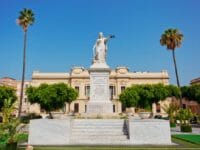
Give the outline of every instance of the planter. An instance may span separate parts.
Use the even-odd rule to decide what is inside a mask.
[[[17,142],[15,143],[6,144],[5,148],[7,149],[5,150],[17,150]]]
[[[138,114],[141,119],[149,119],[151,116],[151,112],[139,112]]]

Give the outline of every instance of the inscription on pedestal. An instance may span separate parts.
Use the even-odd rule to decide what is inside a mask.
[[[94,113],[98,114],[105,113],[112,113],[112,104],[109,98],[109,75],[110,71],[107,69],[108,70],[104,70],[92,69],[94,70],[90,71],[90,89],[91,87],[90,94],[90,99],[87,106],[87,113]]]
[[[98,73],[100,72],[93,72],[95,73],[91,73],[90,77],[91,81],[91,101],[99,101],[97,102],[104,101],[108,101],[109,99],[108,90],[109,92],[109,85],[108,81],[109,73],[105,72],[107,73],[102,72]]]

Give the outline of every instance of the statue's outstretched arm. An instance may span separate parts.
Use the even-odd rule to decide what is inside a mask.
[[[115,38],[115,35],[109,35],[106,39],[105,37],[105,41],[106,43],[109,39],[114,38]]]

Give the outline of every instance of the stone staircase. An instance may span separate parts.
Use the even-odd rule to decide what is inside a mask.
[[[78,144],[83,145],[81,144],[96,145],[127,145],[129,142],[127,130],[123,119],[74,119],[71,124],[71,130],[70,143],[73,145]]]

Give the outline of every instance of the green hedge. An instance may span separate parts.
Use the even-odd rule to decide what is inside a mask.
[[[32,113],[30,114],[29,114],[25,116],[21,116],[20,121],[22,123],[28,124],[29,123],[31,119],[38,119],[42,118],[42,116]]]
[[[191,125],[187,124],[186,125],[185,124],[181,125],[180,129],[181,127],[181,132],[192,132],[192,128]]]

